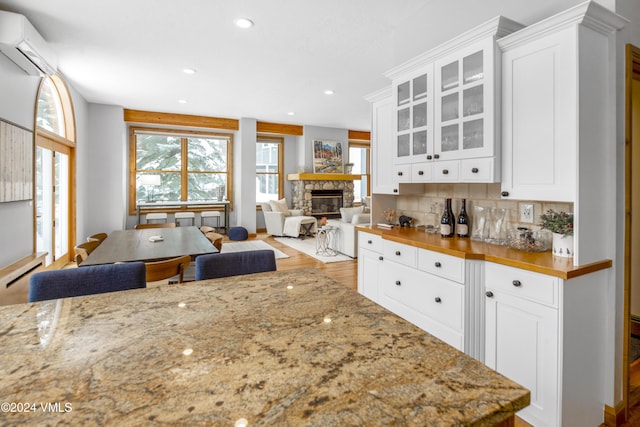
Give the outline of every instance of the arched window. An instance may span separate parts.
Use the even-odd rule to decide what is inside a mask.
[[[71,97],[66,86],[58,75],[43,79],[38,92],[36,122],[36,154],[35,159],[36,181],[36,202],[34,207],[36,220],[35,247],[37,252],[47,252],[46,265],[54,263],[61,266],[71,260],[69,242],[74,242],[74,231],[71,226],[74,222],[74,210],[71,184],[74,167],[75,127]]]

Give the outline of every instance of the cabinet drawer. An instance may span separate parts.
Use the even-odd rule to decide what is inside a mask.
[[[382,238],[381,236],[370,233],[359,231],[358,234],[358,244],[359,248],[367,249],[379,253],[383,253],[383,247]]]
[[[433,162],[422,162],[420,163],[416,163],[412,164],[411,169],[411,182],[429,182],[432,178]]]
[[[411,164],[401,164],[399,165],[393,165],[393,176],[394,182],[411,182]]]
[[[462,182],[494,182],[494,158],[478,158],[476,159],[466,159],[460,161],[460,177]]]
[[[417,248],[415,247],[390,241],[387,240],[383,240],[383,253],[386,260],[392,261],[415,268],[417,264]]]
[[[558,307],[559,285],[559,279],[554,277],[515,268],[492,263],[487,263],[485,267],[485,282],[487,291],[500,291],[533,301],[549,305],[554,307]]]
[[[460,284],[403,266],[390,262],[381,273],[381,289],[383,305],[402,317],[430,333],[434,333],[438,329],[433,327],[434,321],[458,333],[462,333],[464,321],[463,311],[464,303],[464,287]]]
[[[460,166],[460,162],[456,160],[451,161],[445,161],[435,162],[433,166],[433,182],[443,182],[458,181],[460,176],[459,172]]]
[[[418,269],[461,283],[464,283],[465,265],[464,259],[436,252],[423,249],[418,249]]]

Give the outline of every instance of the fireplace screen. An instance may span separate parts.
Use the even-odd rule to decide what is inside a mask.
[[[312,190],[311,194],[312,208],[311,215],[318,217],[324,216],[329,218],[334,217],[339,217],[340,213],[339,209],[343,206],[343,190]]]

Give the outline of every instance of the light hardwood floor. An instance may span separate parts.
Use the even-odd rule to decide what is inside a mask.
[[[324,273],[338,282],[357,291],[357,261],[353,260],[341,262],[329,263],[324,263],[314,258],[278,242],[271,236],[264,234],[258,234],[257,238],[263,240],[270,245],[287,254],[290,258],[276,260],[278,270],[284,270],[300,268],[315,268],[324,272]]]

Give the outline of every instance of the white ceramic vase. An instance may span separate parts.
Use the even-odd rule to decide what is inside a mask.
[[[574,249],[574,242],[573,235],[566,236],[562,234],[558,233],[553,233],[552,247],[552,251],[554,256],[567,257],[573,257]]]

